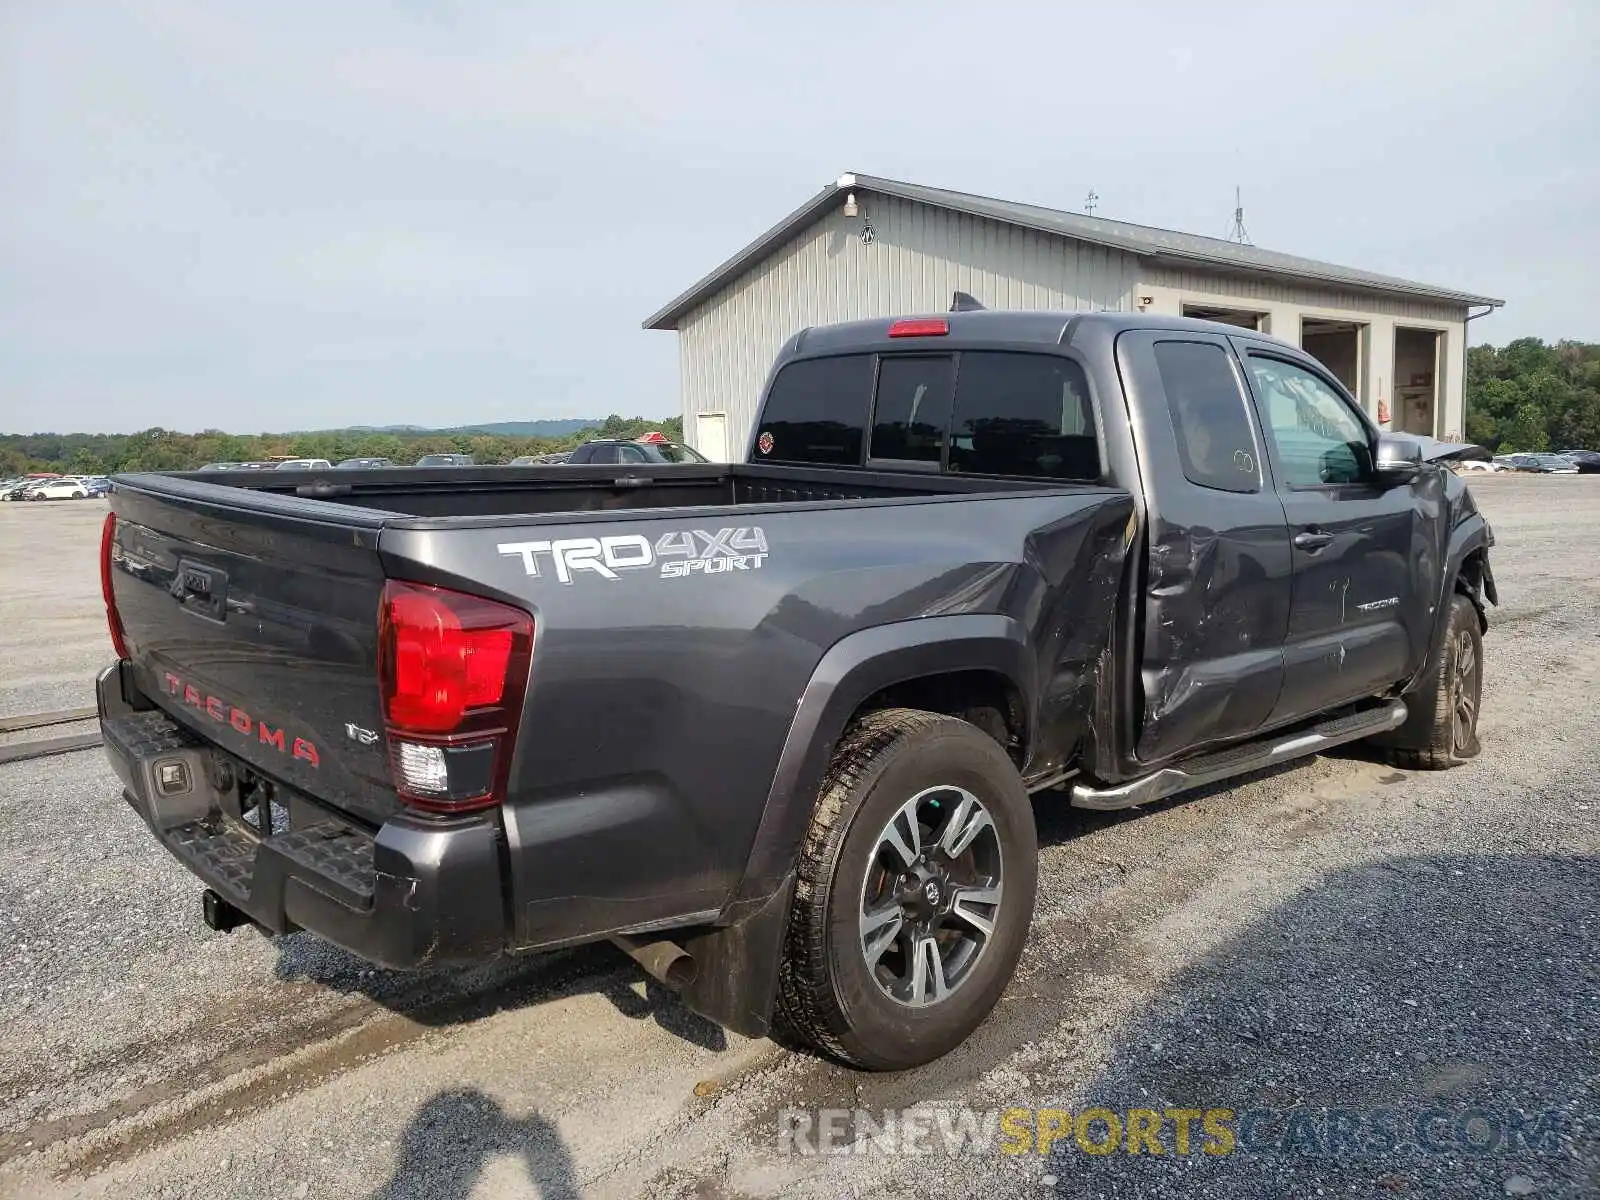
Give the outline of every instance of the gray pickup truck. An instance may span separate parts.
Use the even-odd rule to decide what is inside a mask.
[[[128,475],[116,479],[101,552],[105,601],[118,659],[98,682],[104,742],[133,810],[204,885],[204,919],[215,929],[310,930],[377,964],[412,969],[610,938],[703,1014],[750,1035],[778,1026],[833,1057],[870,1069],[901,1069],[945,1054],[983,1021],[1013,974],[1034,910],[1037,858],[1033,805],[1132,806],[1362,738],[1387,746],[1409,767],[1446,767],[1474,755],[1492,535],[1466,488],[1418,440],[1379,432],[1330,373],[1294,346],[1231,327],[1174,318],[974,311],[808,329],[782,347],[742,464]]]

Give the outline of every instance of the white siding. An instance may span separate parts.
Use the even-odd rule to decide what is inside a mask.
[[[1360,319],[1360,314],[1382,315],[1401,319],[1401,324],[1411,320],[1446,322],[1463,320],[1465,307],[1440,301],[1376,293],[1361,293],[1314,281],[1265,276],[1232,275],[1218,271],[1190,270],[1145,264],[1138,273],[1142,284],[1189,293],[1223,294],[1239,302],[1241,307],[1285,305],[1307,310],[1332,310],[1346,313],[1350,319]]]
[[[1310,280],[1238,275],[1216,270],[1181,269],[1145,263],[1140,270],[1134,301],[1150,313],[1179,315],[1184,304],[1225,304],[1266,314],[1266,332],[1298,346],[1302,317],[1334,318],[1361,323],[1367,327],[1358,393],[1368,412],[1376,417],[1386,404],[1393,419],[1395,331],[1397,326],[1431,329],[1442,333],[1443,393],[1433,433],[1448,440],[1458,440],[1464,432],[1464,355],[1466,306],[1441,301],[1387,294],[1358,292]]]
[[[826,216],[679,321],[681,381],[685,434],[692,437],[697,412],[726,412],[729,457],[744,459],[762,386],[777,350],[795,331],[814,325],[879,316],[946,311],[955,290],[968,292],[990,308],[1068,311],[1128,309],[1138,272],[1137,260],[1120,252],[904,200],[862,194],[862,211],[877,235],[870,246],[860,241],[861,222],[836,211]]]

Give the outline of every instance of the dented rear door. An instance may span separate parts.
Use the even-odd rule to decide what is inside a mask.
[[[1130,402],[1148,513],[1140,653],[1137,759],[1153,764],[1210,744],[1248,735],[1269,720],[1283,686],[1285,641],[1291,598],[1290,542],[1284,510],[1274,489],[1238,361],[1226,337],[1191,331],[1133,330],[1117,338],[1118,365]]]

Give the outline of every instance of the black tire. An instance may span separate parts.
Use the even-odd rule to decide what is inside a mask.
[[[918,710],[892,709],[870,714],[849,731],[836,749],[800,852],[796,886],[780,971],[777,1017],[780,1031],[846,1063],[873,1070],[900,1070],[931,1062],[963,1042],[991,1012],[1014,973],[1032,918],[1037,880],[1037,840],[1031,805],[1015,766],[997,741],[963,720]],[[931,818],[914,840],[924,866],[901,869],[903,859],[884,838],[892,822],[900,830],[907,811]],[[878,913],[899,905],[891,939],[870,963],[866,927]],[[982,900],[998,884],[997,903]],[[960,832],[975,827],[979,831],[964,841]],[[985,933],[973,915],[992,925]],[[935,978],[948,989],[941,998]]]
[[[1468,598],[1456,593],[1451,600],[1448,626],[1441,649],[1428,664],[1422,684],[1406,698],[1411,720],[1419,726],[1427,742],[1420,746],[1396,749],[1392,753],[1394,764],[1410,769],[1441,770],[1456,766],[1477,756],[1481,748],[1476,725],[1481,704],[1483,660],[1481,628],[1478,612]]]

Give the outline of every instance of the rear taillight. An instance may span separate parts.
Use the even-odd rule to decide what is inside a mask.
[[[432,586],[390,580],[385,586],[380,607],[380,679],[391,769],[398,793],[411,805],[437,812],[460,812],[493,806],[503,800],[532,654],[535,624],[527,612],[497,602]]]
[[[113,583],[113,554],[116,536],[116,517],[114,513],[108,513],[103,523],[100,550],[100,578],[110,638],[118,658],[124,660],[129,657],[122,624],[116,605]]]

